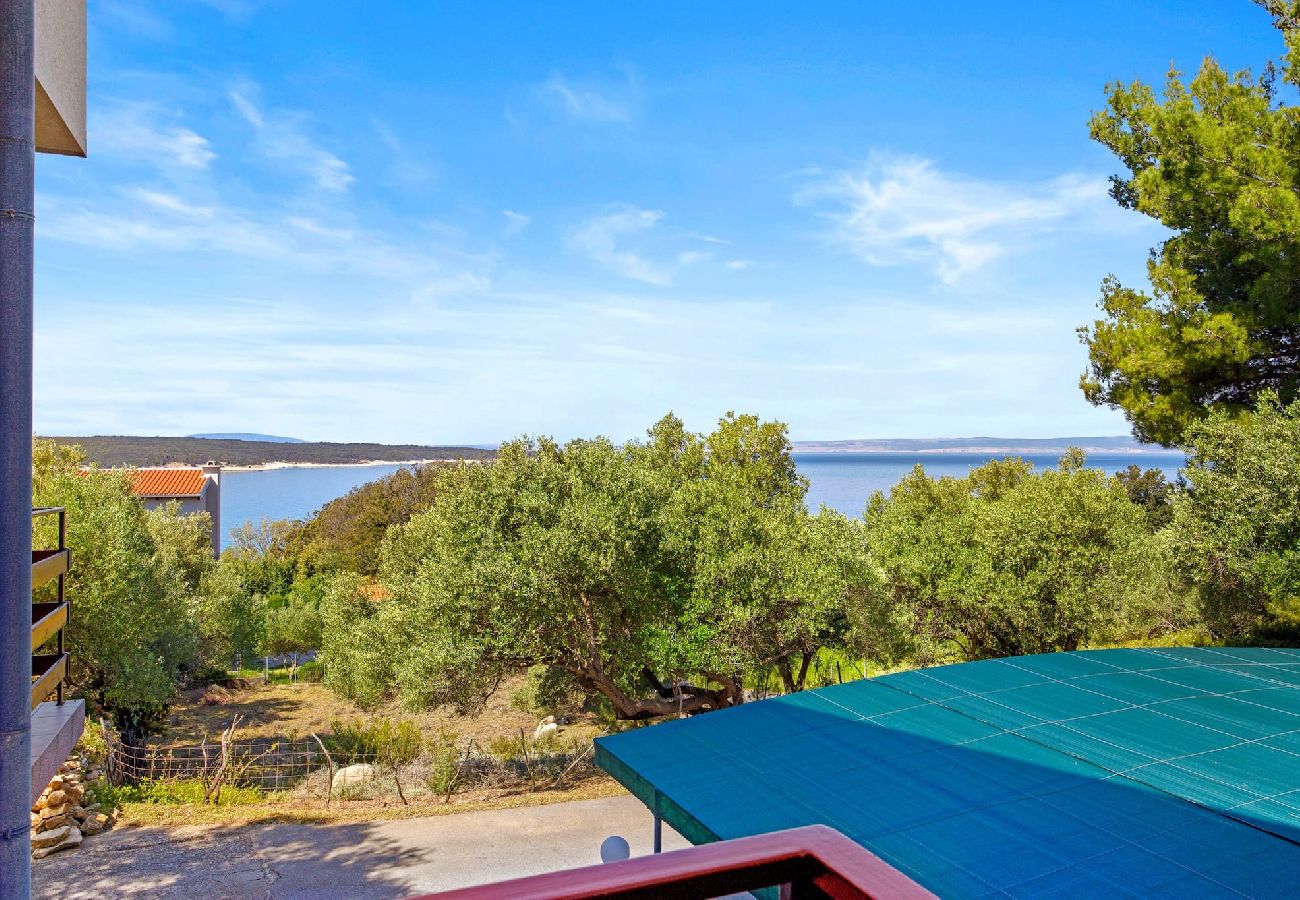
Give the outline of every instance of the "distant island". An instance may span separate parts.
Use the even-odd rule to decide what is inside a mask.
[[[1078,436],[1051,438],[996,438],[992,437],[893,439],[866,439],[823,441],[793,441],[795,452],[814,453],[857,452],[902,453],[978,453],[1001,454],[1060,453],[1073,446],[1089,452],[1145,454],[1178,452],[1153,444],[1143,444],[1128,436]]]
[[[165,436],[57,436],[50,439],[61,445],[79,445],[85,453],[87,461],[103,467],[186,465],[199,465],[211,460],[234,467],[250,467],[284,465],[356,465],[384,462],[411,462],[441,460],[481,460],[494,458],[494,451],[464,446],[393,445],[373,443],[289,442],[278,440]]]
[[[105,467],[135,466],[196,465],[212,460],[233,467],[259,467],[325,465],[358,465],[387,462],[417,462],[439,460],[491,460],[496,452],[487,446],[452,445],[448,446],[315,442],[269,435],[225,433],[208,435],[174,436],[61,436],[51,438],[60,444],[81,446],[89,462]],[[995,455],[1059,453],[1076,446],[1088,453],[1142,454],[1177,452],[1154,445],[1142,444],[1127,436],[1032,438],[977,438],[868,439],[792,442],[795,453],[977,453]]]
[[[192,438],[251,441],[273,443],[308,443],[301,438],[254,433],[235,433],[205,433],[186,435]]]

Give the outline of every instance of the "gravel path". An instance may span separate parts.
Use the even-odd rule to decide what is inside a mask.
[[[407,820],[333,825],[266,824],[239,827],[119,828],[85,841],[81,848],[33,862],[33,898],[175,897],[230,898],[306,898],[311,897],[392,898],[597,863],[600,842],[613,833],[629,839],[634,856],[651,852],[652,818],[641,803],[629,796],[505,810],[495,810]],[[664,849],[688,846],[685,840],[665,826]]]

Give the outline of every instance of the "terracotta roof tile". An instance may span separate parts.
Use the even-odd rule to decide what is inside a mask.
[[[201,469],[193,468],[143,468],[135,471],[133,477],[133,493],[140,496],[153,497],[197,497],[201,495],[204,487],[204,475]]]

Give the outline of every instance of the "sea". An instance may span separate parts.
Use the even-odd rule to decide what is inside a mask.
[[[390,474],[403,466],[391,463],[361,466],[290,467],[251,471],[227,471],[222,474],[222,506],[223,546],[228,545],[231,529],[250,521],[308,518],[323,505],[361,485]],[[964,477],[971,469],[1006,454],[962,452],[923,453],[853,452],[794,453],[798,471],[810,480],[807,502],[813,511],[823,504],[848,516],[861,516],[869,498],[875,491],[887,492],[917,464],[933,477],[947,476]],[[1088,456],[1088,465],[1114,473],[1132,465],[1163,470],[1172,480],[1186,461],[1182,453],[1145,452],[1141,453],[1098,453]],[[1019,455],[1039,468],[1056,466],[1060,454],[1056,453]]]

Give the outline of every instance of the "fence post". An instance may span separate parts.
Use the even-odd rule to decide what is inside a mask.
[[[329,769],[329,780],[327,784],[327,797],[326,808],[329,809],[332,798],[332,786],[335,772],[335,768],[332,757],[323,742],[317,734],[313,732],[311,736],[317,743],[320,747],[326,758]]]

